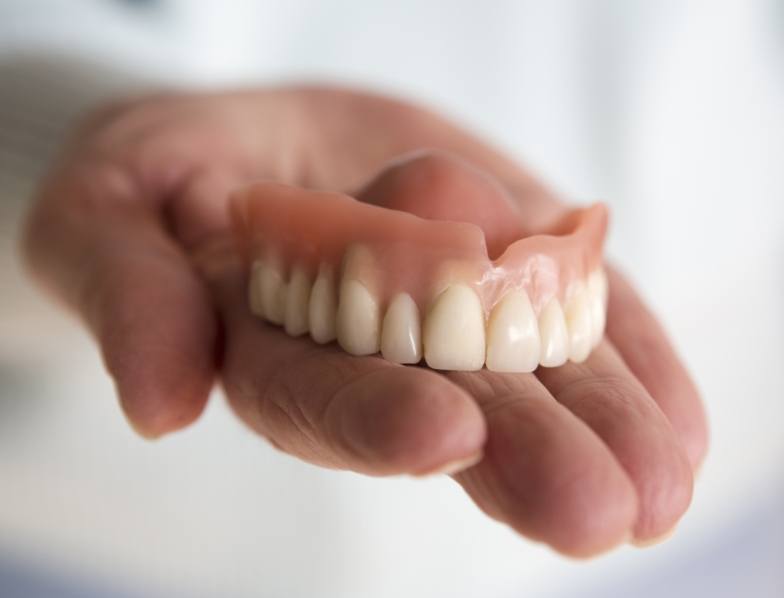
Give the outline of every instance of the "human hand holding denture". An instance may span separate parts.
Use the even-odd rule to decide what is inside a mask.
[[[524,535],[570,555],[589,556],[628,540],[644,544],[671,531],[690,503],[693,474],[707,450],[707,427],[698,395],[658,323],[625,280],[601,261],[607,211],[600,205],[574,210],[565,207],[523,170],[476,139],[429,112],[385,98],[344,90],[286,88],[233,93],[160,96],[109,108],[88,119],[42,186],[28,224],[24,250],[34,274],[80,315],[96,337],[130,423],[151,438],[185,426],[199,416],[217,376],[233,409],[246,423],[280,449],[315,464],[376,475],[450,473],[484,512]]]

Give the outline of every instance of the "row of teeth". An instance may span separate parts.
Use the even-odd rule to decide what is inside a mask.
[[[314,341],[323,345],[336,339],[343,349],[352,355],[371,355],[380,351],[384,359],[401,364],[416,364],[423,358],[432,369],[476,371],[486,365],[488,369],[501,372],[532,372],[537,366],[556,367],[568,361],[582,362],[603,336],[607,295],[606,277],[601,269],[594,270],[585,280],[572,283],[564,307],[556,297],[549,300],[537,316],[526,291],[510,290],[493,308],[487,320],[477,293],[469,285],[452,284],[434,300],[423,321],[413,298],[405,292],[393,296],[383,315],[379,302],[359,280],[344,278],[338,290],[329,269],[322,267],[314,281],[303,268],[294,267],[287,282],[277,267],[263,261],[256,261],[252,267],[249,291],[250,308],[253,313],[274,324],[283,325],[288,335],[297,336],[309,333]]]

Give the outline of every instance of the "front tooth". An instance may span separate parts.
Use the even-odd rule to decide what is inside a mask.
[[[592,327],[589,297],[584,285],[580,281],[567,304],[565,315],[569,337],[569,358],[576,363],[584,361],[589,355],[592,344]]]
[[[284,321],[285,331],[292,336],[298,336],[307,332],[309,328],[308,319],[309,313],[309,300],[311,289],[311,281],[306,271],[300,267],[296,267],[292,272],[290,280],[287,286]]]
[[[260,266],[259,280],[260,280],[259,292],[263,311],[265,318],[275,324],[282,324],[284,319],[285,284],[280,270],[268,263],[262,262]]]
[[[486,363],[489,370],[501,372],[531,372],[535,370],[539,361],[541,349],[540,335],[535,314],[527,294],[523,291],[516,290],[508,293],[494,308],[489,319],[487,330],[487,350]]]
[[[569,339],[564,314],[559,301],[554,296],[539,315],[539,328],[541,340],[541,350],[540,365],[547,367],[556,367],[562,365],[567,361],[569,353]]]
[[[261,299],[261,280],[262,264],[259,260],[252,264],[248,285],[248,292],[249,306],[251,313],[262,318],[264,314],[263,305]]]
[[[599,344],[603,336],[606,319],[607,299],[607,281],[603,270],[600,268],[591,273],[588,278],[588,293],[590,306],[592,327],[591,342],[593,347]]]
[[[336,295],[333,280],[330,272],[323,268],[319,273],[315,281],[311,292],[308,316],[311,336],[316,343],[323,344],[333,341],[336,337],[336,327],[335,323],[337,307]]]
[[[399,293],[392,299],[382,322],[381,345],[381,351],[384,358],[390,361],[403,364],[414,364],[419,362],[422,356],[420,322],[418,309],[412,297],[406,293]]]
[[[337,312],[336,325],[338,342],[345,351],[354,355],[370,355],[379,351],[380,312],[378,303],[363,284],[356,280],[345,280],[341,286],[339,303]]]
[[[423,337],[425,360],[432,369],[473,371],[481,369],[485,359],[485,338],[484,315],[481,303],[475,292],[465,285],[457,284],[448,288],[436,299],[425,320]]]

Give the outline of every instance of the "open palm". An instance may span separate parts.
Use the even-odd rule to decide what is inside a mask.
[[[234,410],[245,422],[280,449],[316,464],[374,474],[450,472],[485,512],[527,536],[572,555],[591,555],[625,540],[650,541],[671,529],[690,503],[693,473],[706,452],[707,432],[702,407],[692,383],[656,321],[622,277],[611,270],[607,336],[586,362],[523,374],[501,374],[488,371],[440,373],[421,367],[403,367],[374,356],[353,358],[334,346],[318,346],[305,338],[294,339],[252,317],[247,308],[245,272],[232,242],[226,205],[230,190],[262,177],[305,187],[362,193],[361,187],[392,158],[424,147],[452,153],[493,174],[519,202],[532,228],[553,218],[562,206],[523,170],[476,139],[427,111],[391,100],[350,91],[304,88],[160,97],[108,107],[88,119],[44,183],[28,223],[24,249],[33,273],[78,313],[96,336],[130,422],[143,435],[155,436],[180,428],[199,416],[218,375]],[[448,196],[452,182],[449,159],[425,152],[402,167],[421,171],[422,202]]]

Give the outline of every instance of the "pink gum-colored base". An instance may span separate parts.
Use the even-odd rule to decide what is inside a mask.
[[[293,266],[303,267],[314,277],[320,268],[329,267],[337,275],[335,280],[356,279],[366,286],[383,308],[396,293],[407,292],[412,296],[422,313],[445,288],[455,283],[467,284],[476,291],[487,315],[508,290],[518,289],[526,290],[537,315],[551,298],[556,297],[563,303],[568,299],[573,283],[587,280],[589,273],[601,266],[603,245],[607,224],[607,210],[601,203],[568,212],[553,231],[520,239],[510,244],[500,257],[491,261],[482,229],[471,223],[422,219],[414,215],[361,202],[343,194],[307,191],[274,183],[258,183],[234,195],[233,204],[235,226],[249,262],[261,259],[279,267],[285,279]]]

